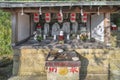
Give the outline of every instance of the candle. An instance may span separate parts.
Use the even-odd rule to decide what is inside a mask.
[[[53,39],[56,40],[56,36],[55,34]]]
[[[46,35],[43,35],[44,41],[46,39]]]
[[[78,41],[80,38],[78,34],[77,37]]]
[[[67,34],[67,40],[70,40],[69,34]]]

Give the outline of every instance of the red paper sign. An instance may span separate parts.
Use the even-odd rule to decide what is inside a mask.
[[[38,23],[39,21],[39,14],[38,13],[34,13],[34,22]]]
[[[49,23],[51,20],[51,14],[50,13],[46,13],[45,16],[45,21]]]
[[[71,13],[70,16],[70,20],[71,22],[75,22],[76,20],[76,13]]]
[[[58,22],[61,22],[59,23],[63,22],[63,18],[62,14],[58,13],[57,16]]]
[[[79,72],[78,68],[74,67],[73,66],[70,70],[70,72],[74,73],[78,73]]]
[[[48,71],[49,69],[49,72],[57,72],[57,68],[53,67],[49,67]]]
[[[87,21],[87,13],[84,13],[82,17],[82,22],[86,23]]]

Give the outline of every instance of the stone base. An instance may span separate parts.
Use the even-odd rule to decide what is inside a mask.
[[[119,49],[112,50],[104,49],[76,49],[76,51],[79,56],[81,62],[80,71],[80,78],[88,80],[108,80],[109,77],[112,80],[117,80],[117,79],[120,75],[115,74],[114,72],[116,71],[120,71],[120,53],[119,55],[120,51]],[[24,76],[31,76],[35,75],[37,76],[42,75],[46,75],[47,73],[46,74],[45,60],[47,55],[49,51],[50,50],[42,49],[16,49],[15,52],[14,57],[13,74],[13,75]]]
[[[110,80],[120,80],[120,50],[118,50],[116,49],[115,51],[111,52],[110,61],[110,72],[111,72],[110,76],[111,76]]]

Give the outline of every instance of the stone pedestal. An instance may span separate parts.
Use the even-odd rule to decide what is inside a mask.
[[[119,54],[120,50],[118,49],[114,50],[102,49],[76,49],[77,54],[79,54],[80,62],[81,60],[80,72],[79,76],[80,80],[106,80],[110,79],[113,80],[118,79],[120,75],[116,74],[120,71],[119,65],[120,63]],[[24,49],[16,49],[15,48],[14,53],[15,51],[14,58],[13,75],[24,76],[33,75],[47,75],[47,70],[45,66],[45,60],[47,55],[50,50],[48,49],[39,49],[31,48],[33,49],[26,48],[22,48]]]

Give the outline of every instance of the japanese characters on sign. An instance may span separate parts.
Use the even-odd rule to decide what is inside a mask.
[[[48,67],[47,70],[48,73],[57,73],[61,75],[67,75],[69,73],[73,73],[73,74],[75,73],[79,73],[79,67]]]
[[[76,13],[71,13],[70,16],[70,20],[71,22],[75,22],[76,20]]]
[[[75,80],[79,80],[79,77],[80,67],[47,67],[47,80]],[[62,78],[63,79],[61,79],[61,78]]]
[[[80,66],[80,61],[75,61],[77,62],[73,61],[61,61],[63,62],[59,61],[46,61],[46,66],[51,67],[56,67],[57,66],[61,67],[65,66],[70,67],[75,67]]]
[[[82,20],[82,22],[86,23],[87,21],[87,13],[83,13]]]
[[[38,13],[34,13],[34,22],[37,23],[39,22],[39,14]]]
[[[45,20],[48,24],[51,20],[51,14],[50,13],[46,13],[45,16]]]
[[[59,12],[57,15],[58,22],[61,22],[59,23],[63,22],[63,17]]]

